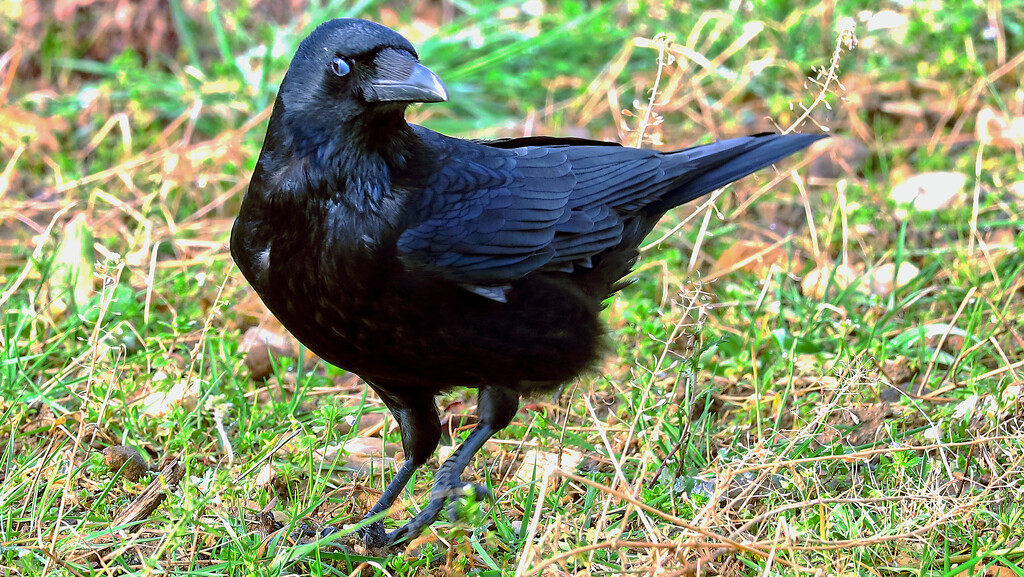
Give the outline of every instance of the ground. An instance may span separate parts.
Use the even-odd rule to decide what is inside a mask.
[[[234,2],[84,0],[52,2],[0,4],[0,315],[0,567],[4,574],[388,575],[1024,575],[1024,410],[1024,83],[1024,6],[1014,3],[801,1],[613,3],[535,0],[521,4]],[[317,22],[341,15],[360,15],[402,30],[450,89],[450,103],[415,108],[411,119],[461,138],[561,133],[666,149],[763,130],[829,131],[823,145],[673,213],[649,239],[634,284],[607,305],[611,350],[603,365],[551,397],[528,399],[515,422],[485,447],[467,476],[494,489],[494,499],[464,504],[460,520],[439,523],[404,550],[366,551],[351,531],[403,458],[395,422],[357,378],[310,357],[274,322],[231,263],[225,240],[263,139],[270,105],[294,47]],[[473,395],[459,390],[438,400],[445,431],[438,463],[473,425]],[[435,461],[399,500],[395,524],[425,503]]]

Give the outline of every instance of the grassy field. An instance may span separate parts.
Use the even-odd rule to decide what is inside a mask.
[[[1024,576],[1024,5],[1019,2],[914,2],[792,1],[613,3],[537,0],[524,3],[230,2],[91,0],[53,3],[0,1],[0,531],[0,575],[743,575]],[[450,103],[414,108],[412,120],[462,138],[561,133],[666,149],[763,130],[830,131],[829,145],[730,186],[708,202],[675,211],[650,238],[634,284],[608,304],[613,356],[553,398],[528,399],[515,422],[482,450],[466,477],[493,488],[494,500],[463,504],[459,520],[439,523],[403,550],[366,551],[351,530],[402,460],[399,433],[383,406],[356,378],[308,356],[269,316],[230,261],[226,238],[264,136],[270,104],[296,45],[319,21],[338,16],[363,16],[402,30],[450,89]],[[472,427],[474,396],[458,389],[438,400],[445,431],[437,463]],[[424,505],[433,475],[428,466],[396,505],[392,527]]]

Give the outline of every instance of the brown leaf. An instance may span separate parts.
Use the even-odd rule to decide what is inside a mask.
[[[265,328],[253,327],[246,331],[239,345],[239,350],[246,353],[245,364],[249,368],[251,377],[255,380],[261,380],[272,375],[273,369],[272,358],[295,358],[297,346],[293,338],[285,332],[277,333]]]
[[[743,270],[759,276],[765,275],[772,265],[776,265],[786,272],[795,268],[794,263],[790,261],[789,253],[784,246],[778,246],[759,240],[739,240],[727,248],[716,261],[710,276],[715,278],[736,270]]]
[[[836,179],[845,176],[854,176],[862,170],[869,153],[867,146],[855,139],[836,136],[817,141],[808,150],[808,156],[814,159],[808,170],[809,178]]]
[[[51,152],[57,150],[59,143],[56,133],[66,131],[67,123],[60,117],[43,117],[8,106],[0,106],[0,146],[9,150],[14,150],[23,144],[27,144],[30,149]]]
[[[911,367],[909,359],[904,356],[898,356],[884,362],[882,366],[882,373],[892,385],[899,385],[909,383],[917,374],[917,370]]]
[[[987,568],[985,572],[985,577],[1018,577],[1020,573],[1010,568],[999,565],[994,565]]]
[[[841,438],[846,443],[856,446],[883,440],[886,435],[886,426],[888,422],[899,414],[899,407],[885,402],[878,403],[859,403],[848,406],[829,415],[827,425],[822,433],[815,439],[822,444],[828,444]]]

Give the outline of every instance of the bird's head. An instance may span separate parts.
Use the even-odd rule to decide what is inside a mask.
[[[300,43],[280,89],[278,104],[286,124],[303,132],[314,127],[343,126],[356,119],[374,122],[377,116],[401,117],[407,104],[419,102],[441,102],[447,100],[447,91],[438,76],[419,62],[416,50],[403,36],[385,26],[361,19],[340,18],[323,23]]]

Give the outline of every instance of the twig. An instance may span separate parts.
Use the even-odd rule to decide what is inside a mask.
[[[795,120],[783,133],[789,133],[804,122],[818,105],[824,102],[833,81],[839,81],[837,76],[840,60],[844,46],[849,49],[855,48],[857,40],[852,27],[840,31],[825,79],[816,97],[809,107],[804,107],[804,111],[802,115]],[[827,130],[827,127],[822,127],[823,130]]]

